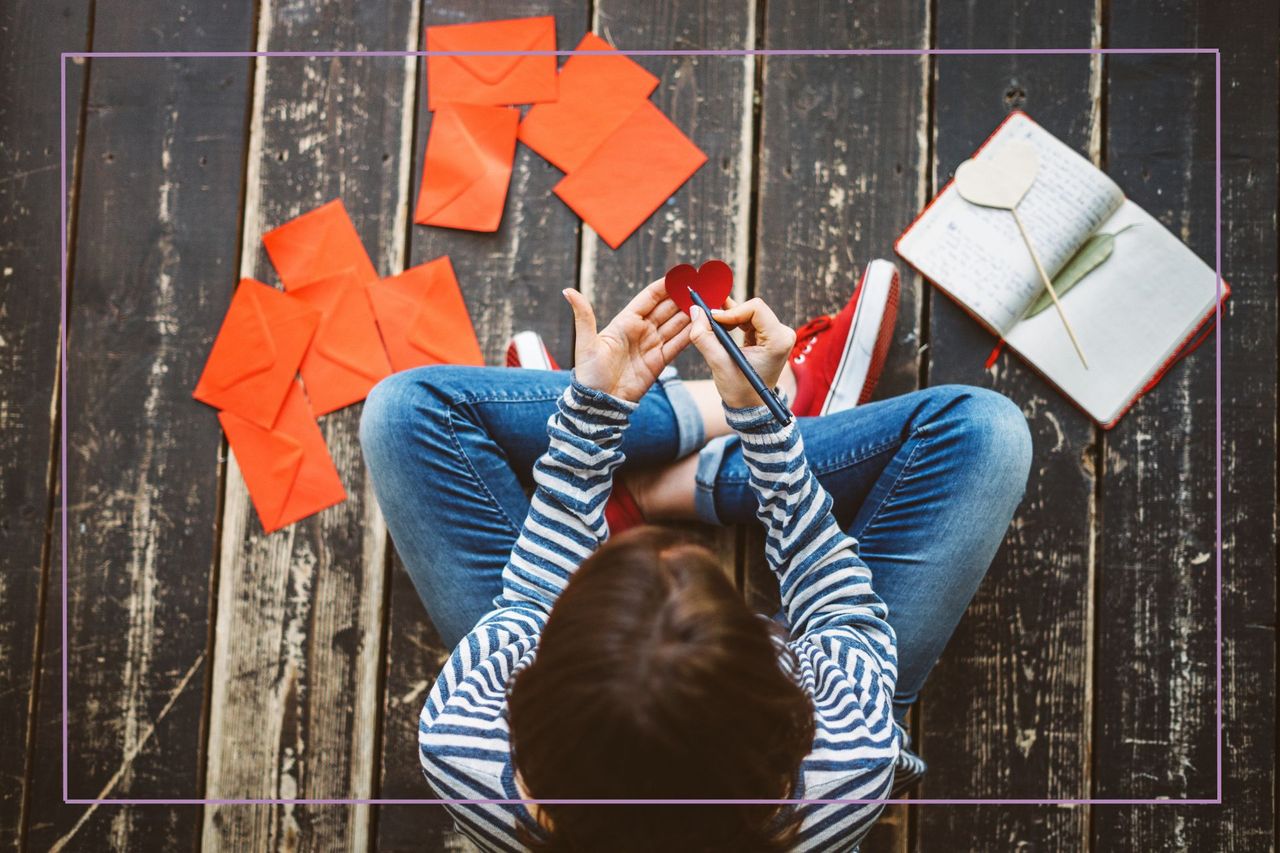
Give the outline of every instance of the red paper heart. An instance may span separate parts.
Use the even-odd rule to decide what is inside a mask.
[[[698,270],[688,264],[681,264],[672,268],[666,273],[665,282],[667,292],[670,297],[686,314],[694,303],[689,293],[690,289],[696,290],[710,308],[715,309],[722,307],[732,291],[733,275],[729,265],[718,259],[704,262]]]

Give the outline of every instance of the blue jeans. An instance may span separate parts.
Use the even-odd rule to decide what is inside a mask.
[[[837,522],[860,543],[859,554],[870,568],[898,640],[899,678],[895,701],[900,716],[918,694],[990,564],[1024,492],[1031,460],[1030,434],[1023,413],[1006,397],[982,388],[958,385],[933,387],[826,416],[797,419],[809,465],[833,499]],[[452,649],[490,608],[501,587],[501,575],[528,510],[532,465],[548,446],[546,423],[570,378],[566,371],[432,365],[391,375],[373,388],[364,406],[359,436],[376,496],[396,547],[443,642]],[[624,467],[667,464],[701,445],[701,423],[683,386],[669,375],[644,396],[623,437]],[[757,505],[735,435],[709,443],[699,451],[696,503],[703,521],[753,525]]]

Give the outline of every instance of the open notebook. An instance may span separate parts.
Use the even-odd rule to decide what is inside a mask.
[[[1217,274],[1145,210],[1125,198],[1120,188],[1095,166],[1021,112],[1012,112],[974,156],[979,159],[994,157],[1005,142],[1018,138],[1036,146],[1040,163],[1036,180],[1017,208],[1050,278],[1054,276],[1094,232],[1115,234],[1131,223],[1139,223],[1116,237],[1113,254],[1060,298],[1090,365],[1087,370],[1075,352],[1057,311],[1051,307],[1014,324],[1031,300],[1043,293],[1043,286],[1010,212],[972,205],[949,183],[895,244],[899,254],[994,333],[1004,332],[1009,347],[1106,429],[1110,428],[1215,317]],[[1229,291],[1224,281],[1221,292],[1224,300]]]

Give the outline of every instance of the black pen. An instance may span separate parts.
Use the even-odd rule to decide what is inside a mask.
[[[737,344],[730,335],[713,317],[711,311],[702,297],[695,289],[689,288],[690,299],[704,312],[715,335],[739,369],[779,423],[785,425],[791,421],[792,414],[766,385],[748,361]]]

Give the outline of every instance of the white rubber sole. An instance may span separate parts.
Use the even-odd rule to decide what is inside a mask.
[[[849,335],[830,389],[819,414],[825,415],[855,407],[860,401],[869,371],[875,359],[876,349],[881,337],[881,327],[898,272],[896,266],[890,261],[878,259],[870,263],[864,273]]]
[[[538,333],[528,330],[519,332],[513,336],[509,345],[514,348],[521,368],[525,368],[549,370],[553,369],[547,352]]]

